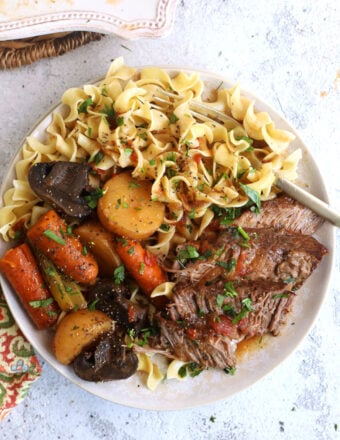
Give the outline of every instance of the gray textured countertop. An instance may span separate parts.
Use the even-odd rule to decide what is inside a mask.
[[[162,39],[126,41],[110,36],[55,59],[47,59],[21,69],[0,72],[0,145],[2,156],[0,175],[4,175],[17,148],[30,127],[57,101],[66,88],[79,85],[104,74],[112,58],[123,55],[128,65],[171,64],[207,69],[240,81],[242,86],[255,92],[285,116],[300,133],[319,164],[334,206],[340,210],[340,189],[339,166],[340,162],[339,103],[340,77],[340,9],[338,0],[317,1],[313,0],[236,1],[232,0],[195,1],[181,0],[178,5],[174,27],[170,35]],[[43,374],[31,389],[28,396],[0,425],[0,437],[4,440],[21,439],[149,439],[293,439],[340,439],[340,348],[339,344],[340,310],[340,236],[338,231],[335,269],[326,300],[309,335],[292,355],[271,373],[250,388],[224,401],[191,410],[168,412],[147,411],[123,407],[102,400],[76,387],[43,362]]]

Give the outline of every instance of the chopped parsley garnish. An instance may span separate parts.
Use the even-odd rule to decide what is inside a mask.
[[[104,191],[103,189],[98,187],[93,192],[86,196],[85,195],[85,199],[89,207],[92,209],[96,208],[98,201],[104,195]]]
[[[139,274],[142,275],[143,275],[145,269],[145,265],[142,261],[140,264],[139,270]]]
[[[231,297],[235,297],[239,294],[235,291],[233,283],[231,281],[224,283],[224,295],[227,296]]]
[[[288,277],[288,278],[284,280],[284,282],[285,284],[289,284],[295,281],[295,278],[291,277]]]
[[[160,225],[160,229],[165,232],[168,232],[170,229],[170,225],[166,224],[164,224],[164,223]]]
[[[132,152],[133,154],[133,149],[131,148],[124,148],[124,152],[126,155],[127,156],[131,156]]]
[[[190,362],[192,363],[184,364],[178,371],[178,375],[183,378],[187,376],[189,373],[190,377],[194,377],[200,374],[200,373],[205,369],[201,367],[195,362]]]
[[[236,265],[236,261],[233,257],[226,262],[224,261],[217,261],[216,264],[227,270],[229,272],[230,272],[235,269]]]
[[[241,208],[237,207],[233,208],[223,208],[216,205],[212,205],[211,208],[217,217],[221,225],[227,225],[232,224],[234,220],[240,216],[242,212]]]
[[[154,166],[156,164],[156,160],[154,159],[153,159],[149,160],[149,162],[150,166]]]
[[[236,324],[242,319],[250,312],[253,311],[251,298],[247,297],[249,298],[245,298],[241,301],[242,305],[242,308],[240,312],[233,318],[232,323],[234,325]]]
[[[132,181],[130,181],[128,186],[129,190],[131,188],[139,188],[141,185],[139,183]]]
[[[99,114],[100,113],[104,115],[103,117],[106,123],[111,126],[116,126],[116,122],[115,117],[116,114],[112,103],[110,108],[107,104],[105,104],[104,109],[99,110]]]
[[[99,299],[100,298],[97,298],[88,305],[88,309],[89,311],[93,311],[96,310],[96,304],[98,303]]]
[[[261,202],[260,195],[256,190],[254,190],[248,186],[241,183],[240,184],[240,185],[245,194],[248,196],[250,202],[254,204],[255,206],[255,212],[259,212],[261,206]]]
[[[289,296],[289,294],[287,293],[284,293],[280,294],[276,294],[272,296],[272,300],[273,299],[288,298]]]
[[[81,103],[78,108],[78,113],[88,113],[88,107],[93,105],[94,103],[92,99],[93,98],[88,98]]]
[[[119,285],[124,281],[125,277],[125,266],[123,265],[119,265],[121,266],[116,267],[113,274],[115,284],[118,285]]]
[[[225,298],[225,296],[224,295],[218,294],[216,298],[216,305],[221,308],[222,308]]]
[[[181,248],[178,254],[178,258],[177,258],[180,263],[184,264],[189,260],[196,259],[200,257],[200,255],[196,248],[194,246],[190,245],[189,245],[182,249]]]
[[[234,367],[226,367],[225,369],[224,367],[224,372],[227,374],[234,375],[236,371],[236,368]]]
[[[250,238],[246,231],[240,226],[238,226],[237,229],[238,233],[245,239],[243,240],[249,241]]]
[[[91,156],[88,162],[90,163],[95,162],[96,166],[97,165],[100,163],[104,156],[104,153],[102,151],[98,151],[95,155]]]
[[[169,125],[176,123],[179,119],[176,115],[175,113],[171,113],[170,117],[169,118]]]
[[[49,229],[48,229],[43,232],[43,233],[45,236],[59,244],[64,245],[66,245],[66,243],[64,239],[51,230]]]
[[[148,137],[147,132],[142,132],[138,134],[138,137],[145,141],[147,141]]]
[[[175,152],[169,152],[167,156],[166,160],[174,162],[176,162],[176,156]]]
[[[245,136],[237,136],[234,138],[238,141],[243,140],[250,144],[251,145],[252,145],[254,141],[253,140],[252,138]]]
[[[188,216],[190,219],[194,219],[195,217],[195,209],[194,208],[189,212]]]
[[[52,299],[54,298],[46,298],[48,299],[38,300],[34,300],[29,302],[29,305],[33,308],[37,308],[42,307],[40,308],[45,308],[52,304],[54,300]]]
[[[124,117],[120,116],[117,118],[117,127],[119,127],[123,125],[124,125]]]

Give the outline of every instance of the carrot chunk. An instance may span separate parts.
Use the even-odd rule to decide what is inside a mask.
[[[59,313],[59,309],[51,294],[44,285],[44,281],[40,273],[38,266],[32,253],[28,245],[24,243],[19,246],[8,250],[0,260],[0,268],[12,286],[30,317],[39,330],[45,329],[55,324]]]
[[[74,280],[86,284],[90,284],[94,282],[98,274],[98,265],[92,254],[85,249],[78,238],[68,232],[66,222],[53,210],[51,210],[41,216],[37,222],[28,230],[27,235],[32,245],[38,249],[66,274]]]
[[[167,281],[167,277],[166,274],[159,265],[154,255],[143,247],[139,241],[131,239],[119,238],[116,243],[116,251],[130,274],[137,282],[144,294],[145,294],[149,297],[155,288],[159,285]],[[164,304],[165,298],[161,297],[152,298],[151,300],[156,306],[161,308]]]

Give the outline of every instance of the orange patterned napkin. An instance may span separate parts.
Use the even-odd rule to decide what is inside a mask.
[[[0,420],[4,418],[10,411],[10,410],[24,399],[31,385],[41,374],[41,367],[37,358],[34,354],[33,348],[20,331],[11,314],[0,286]]]

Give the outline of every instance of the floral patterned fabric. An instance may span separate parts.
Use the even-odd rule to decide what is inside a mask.
[[[0,288],[0,420],[4,418],[10,410],[24,399],[32,383],[38,378],[41,373],[41,367],[32,347],[27,341],[19,329],[13,318]]]

